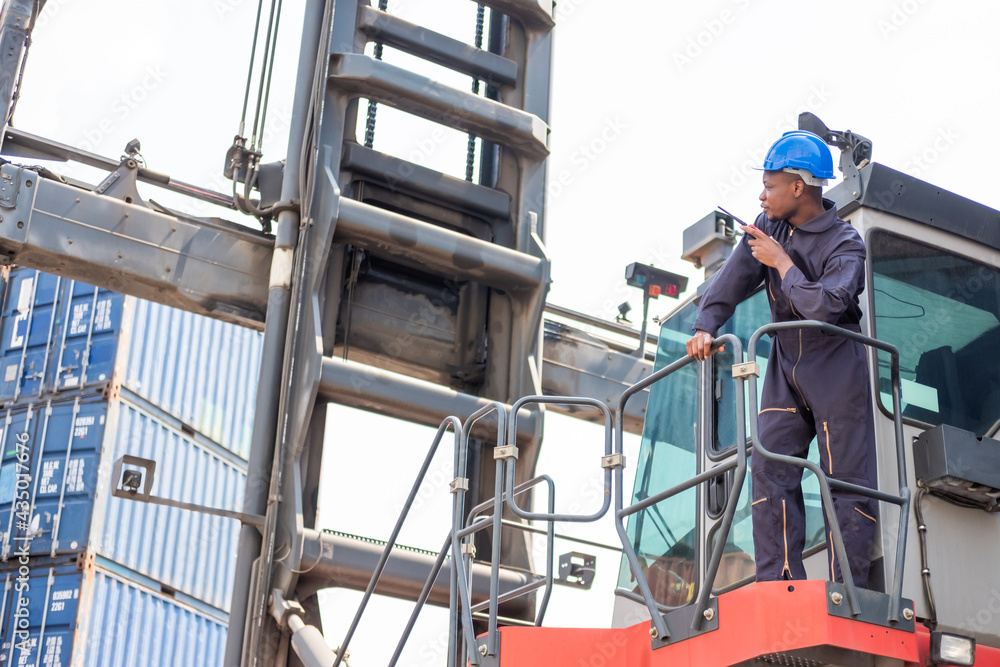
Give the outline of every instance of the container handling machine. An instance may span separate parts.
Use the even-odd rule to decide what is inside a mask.
[[[450,608],[449,664],[518,666],[767,665],[1000,665],[1000,570],[993,565],[1000,538],[1000,361],[1000,213],[871,160],[871,142],[857,134],[830,130],[808,113],[799,122],[840,150],[844,181],[828,193],[869,247],[862,335],[815,322],[770,325],[765,295],[758,291],[743,302],[718,339],[726,350],[699,364],[684,355],[698,296],[687,300],[661,323],[655,359],[645,353],[645,324],[636,349],[583,328],[621,335],[632,330],[546,305],[545,190],[553,17],[551,0],[484,0],[474,47],[400,19],[364,0],[306,0],[287,161],[263,164],[259,148],[263,122],[235,140],[224,165],[235,189],[227,195],[177,181],[142,165],[135,141],[117,161],[28,133],[11,126],[31,30],[45,0],[6,0],[0,19],[0,99],[7,105],[0,168],[0,257],[16,263],[265,331],[243,512],[224,512],[158,497],[151,485],[153,462],[126,456],[115,465],[114,494],[228,516],[242,522],[225,665],[340,665],[371,594],[416,600],[393,665],[424,602]],[[793,326],[857,339],[869,346],[878,453],[880,517],[868,589],[830,582],[823,516],[831,517],[834,550],[842,551],[827,479],[813,458],[804,462],[809,580],[755,583],[748,486],[754,458],[774,456],[756,436],[757,398],[773,331]],[[327,403],[339,403],[439,428],[406,506],[407,510],[440,443],[454,450],[452,526],[436,555],[394,549],[406,508],[385,546],[315,529],[320,464],[332,465],[337,434],[324,434]],[[556,522],[614,521],[623,547],[611,629],[545,628],[542,621],[554,583],[588,587],[595,562],[584,553],[552,554]],[[553,480],[535,470],[546,409],[571,414],[604,425],[592,458],[603,478],[603,504],[576,514],[557,513]],[[379,104],[469,133],[469,178],[456,179],[371,148]],[[685,233],[685,257],[710,269],[719,265],[734,241],[732,217],[716,211]],[[366,591],[356,617],[333,652],[322,635],[316,591],[337,586]],[[219,218],[197,218],[141,198],[137,181],[256,217],[260,231]],[[473,90],[462,92],[381,60],[384,45],[470,76]],[[684,280],[651,267],[631,265],[626,277],[648,299],[682,293]],[[78,161],[109,173],[97,186],[65,178],[37,161]],[[258,116],[264,106],[281,2],[272,3],[259,79]],[[643,433],[638,461],[624,460],[623,433]],[[532,540],[546,541],[544,563],[532,562]],[[635,471],[632,498],[624,498],[623,478]],[[365,137],[354,131],[366,110]]]

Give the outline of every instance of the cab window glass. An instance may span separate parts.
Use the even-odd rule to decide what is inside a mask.
[[[651,386],[631,502],[637,502],[686,480],[696,475],[697,367],[691,364]],[[688,603],[696,593],[696,526],[697,489],[691,489],[628,517],[627,530],[655,599],[662,605],[678,606]],[[692,301],[663,323],[654,367],[658,370],[687,355],[686,345],[698,309]],[[626,559],[623,556],[618,584],[619,589],[639,592]]]
[[[945,423],[983,435],[993,431],[1000,416],[1000,356],[994,352],[1000,348],[1000,283],[996,269],[931,246],[882,231],[875,231],[869,236],[868,247],[872,262],[872,296],[876,337],[896,346],[899,350],[903,418],[933,425]],[[891,414],[890,356],[881,352],[878,356],[880,400],[883,410]]]

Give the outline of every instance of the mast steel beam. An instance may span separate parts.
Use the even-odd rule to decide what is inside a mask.
[[[40,11],[45,1],[35,3],[31,0],[7,0],[0,11],[0,98],[3,102],[3,125],[7,124],[11,105],[14,100],[15,91],[22,65],[34,19],[35,11]]]
[[[208,221],[172,216],[41,177],[37,172],[10,164],[0,165],[0,256],[5,263],[17,263],[207,316],[258,329],[263,327],[268,285],[266,267],[270,266],[274,242],[255,231],[222,221]]]
[[[349,199],[340,201],[339,217],[334,240],[339,243],[348,243],[377,251],[381,254],[414,262],[432,271],[464,280],[470,280],[501,289],[515,291],[538,289],[545,279],[546,263],[540,258],[486,242],[399,214]]]
[[[491,403],[489,399],[452,390],[442,386],[400,374],[349,361],[324,358],[319,390],[320,399],[436,428],[449,415],[467,416]],[[526,411],[518,419],[518,443],[534,442],[535,434],[535,413]],[[495,438],[495,429],[490,433],[488,420],[484,420],[481,433],[474,428],[473,435],[484,439]]]
[[[553,15],[553,0],[485,0],[482,4],[503,14],[510,16],[523,23],[528,27],[548,31],[556,24]]]
[[[0,166],[0,250],[6,260],[164,304],[261,330],[267,301],[268,272],[273,250],[272,241],[252,230],[233,225],[180,218],[43,178],[33,171],[8,165]],[[341,202],[337,239],[405,257],[456,276],[513,290],[535,287],[543,269],[540,259],[348,199]],[[363,364],[325,359],[321,394],[333,402],[434,426],[449,414],[468,415],[489,401]],[[582,332],[549,323],[544,349],[544,391],[557,395],[584,395],[612,401],[633,373],[622,363],[649,366],[610,349]],[[631,431],[639,431],[645,406],[632,402],[625,422]],[[586,419],[588,413],[572,413]]]
[[[303,570],[297,592],[301,595],[310,595],[317,590],[336,587],[365,591],[384,545],[376,542],[368,542],[330,533],[305,530],[302,562]],[[381,595],[415,601],[432,570],[436,556],[427,553],[397,548],[392,551],[375,592]],[[490,586],[490,568],[488,564],[474,563],[471,569],[471,591],[473,604],[488,600]],[[451,561],[449,557],[438,574],[427,601],[436,606],[447,607],[449,603],[449,586]],[[529,583],[535,579],[529,573],[500,568],[500,595]],[[534,607],[528,608],[531,598],[527,596],[511,600],[505,610],[509,613],[522,611],[534,614]]]
[[[340,89],[449,126],[513,149],[524,157],[540,160],[548,155],[547,141],[548,127],[539,117],[495,101],[451,88],[432,79],[383,62],[366,55],[341,53],[332,55],[329,76]]]
[[[359,28],[373,38],[383,43],[400,49],[429,61],[489,82],[495,85],[512,85],[516,83],[518,67],[516,63],[501,56],[434,32],[369,6],[360,8]]]

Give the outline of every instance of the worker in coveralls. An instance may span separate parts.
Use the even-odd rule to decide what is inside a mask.
[[[820,320],[860,333],[859,297],[864,287],[865,248],[859,234],[838,216],[834,203],[822,197],[822,188],[834,174],[831,154],[822,138],[803,130],[785,133],[769,150],[763,166],[763,190],[759,197],[763,211],[753,225],[743,226],[744,236],[704,294],[687,348],[689,355],[701,361],[708,358],[716,331],[732,316],[737,305],[764,281],[773,321]],[[805,458],[812,438],[817,437],[822,470],[833,478],[869,487],[875,487],[875,442],[866,350],[862,344],[813,329],[778,331],[773,338],[762,394],[758,433],[762,444],[772,452]],[[757,581],[806,578],[802,557],[806,534],[801,468],[753,457],[751,462],[753,530]],[[834,504],[855,584],[866,588],[877,515],[876,501],[858,494],[833,490]],[[843,581],[827,527],[830,579]]]

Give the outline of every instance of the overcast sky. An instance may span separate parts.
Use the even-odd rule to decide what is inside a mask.
[[[557,9],[552,99],[550,180],[545,239],[553,261],[550,302],[610,319],[626,298],[638,309],[639,294],[624,285],[624,266],[638,260],[691,276],[695,288],[701,273],[680,260],[682,230],[721,204],[748,221],[758,212],[759,173],[751,170],[782,131],[794,128],[799,111],[812,110],[834,129],[851,129],[873,140],[875,160],[996,208],[1000,208],[995,165],[1000,141],[994,128],[1000,101],[999,3],[983,0],[708,0],[701,2],[566,0]],[[139,137],[148,167],[179,179],[226,190],[221,174],[225,153],[238,128],[256,2],[249,0],[175,0],[171,1],[49,0],[35,33],[15,126],[116,158],[128,140]],[[332,409],[331,424],[340,427],[338,466],[326,464],[322,525],[378,537],[388,534],[398,501],[381,494],[377,475],[361,475],[375,446],[400,472],[387,491],[402,490],[430,438],[429,430]],[[464,175],[465,138],[457,132],[428,143],[441,129],[383,109],[374,147],[459,176]],[[264,149],[266,160],[284,158],[302,3],[287,0]],[[390,11],[471,43],[476,4],[462,0],[391,0]],[[572,591],[556,590],[551,620],[568,625],[601,625],[609,622],[617,560],[599,552],[599,581],[606,589],[596,604],[584,604]],[[447,521],[448,493],[432,487],[402,541],[437,550]],[[387,628],[400,627],[401,604],[381,601],[374,620],[353,645],[357,664],[383,664]],[[567,442],[593,431],[550,416],[542,467],[566,469]],[[443,653],[440,631],[430,628],[414,638],[408,664],[426,664]],[[561,500],[586,499],[592,483],[586,472],[564,473]],[[343,623],[351,595],[331,593],[324,598],[330,625]],[[426,72],[464,89],[468,81],[429,66]],[[614,531],[608,528],[585,533],[611,543]],[[666,314],[674,303],[661,298],[651,314]],[[343,625],[326,634],[337,645]]]

